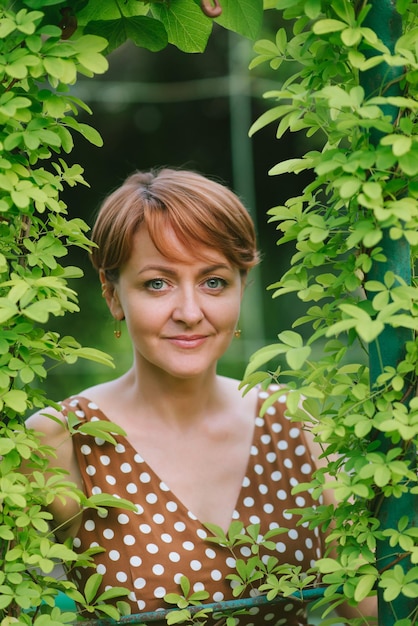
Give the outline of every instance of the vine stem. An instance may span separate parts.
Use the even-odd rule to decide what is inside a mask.
[[[201,0],[201,9],[205,15],[211,18],[219,17],[222,13],[222,8],[220,4],[219,0]]]
[[[405,553],[398,555],[397,558],[392,561],[386,565],[380,570],[379,569],[379,574],[381,574],[386,571],[392,568],[397,564],[404,560],[405,558],[409,557],[409,554]]]

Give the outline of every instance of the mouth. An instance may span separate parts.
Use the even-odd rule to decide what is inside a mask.
[[[182,348],[186,348],[190,349],[201,346],[207,339],[207,335],[178,335],[172,336],[167,338],[172,344]]]

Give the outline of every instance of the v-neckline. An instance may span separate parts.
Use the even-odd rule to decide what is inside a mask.
[[[176,494],[170,486],[153,468],[141,452],[131,443],[126,435],[115,434],[114,437],[121,444],[130,448],[134,454],[139,456],[139,457],[145,465],[147,470],[153,477],[159,486],[160,490],[171,494],[172,498],[186,513],[189,518],[194,520],[201,526],[207,530],[206,523],[199,518]],[[228,519],[229,519],[228,528],[223,528],[217,524],[226,533],[234,519],[234,515],[237,511],[242,497],[242,492],[246,482],[249,477],[250,464],[252,456],[252,450],[255,444],[257,425],[257,418],[259,415],[261,400],[257,393],[257,400],[255,408],[255,413],[253,417],[253,427],[251,440],[247,453],[247,461],[245,467],[245,471],[242,478],[236,500]],[[84,401],[90,409],[95,411],[96,417],[109,423],[114,423],[107,416],[97,403],[82,395],[72,396],[71,401]],[[79,408],[86,414],[83,407]],[[165,486],[164,490],[161,486]],[[85,421],[91,421],[90,419]]]

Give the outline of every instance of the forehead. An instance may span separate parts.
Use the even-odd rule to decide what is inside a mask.
[[[209,246],[206,246],[197,240],[192,240],[186,244],[181,241],[172,228],[165,228],[163,235],[159,237],[158,246],[153,242],[148,230],[141,226],[133,238],[130,260],[134,260],[135,263],[142,262],[147,263],[153,260],[165,261],[189,264],[199,261],[206,262],[209,264],[223,264],[232,265],[221,251]]]

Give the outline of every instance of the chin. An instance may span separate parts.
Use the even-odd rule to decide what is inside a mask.
[[[166,363],[164,367],[161,368],[165,374],[173,378],[184,380],[197,378],[208,373],[212,371],[213,367],[213,363],[202,365],[196,364],[194,367],[190,365],[186,365],[186,363],[184,367],[179,367],[179,363],[175,364],[171,367]]]
[[[210,368],[206,368],[202,369],[182,370],[166,371],[169,375],[180,380],[186,380],[190,379],[190,380],[198,378],[201,376],[206,374]]]

